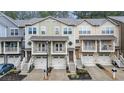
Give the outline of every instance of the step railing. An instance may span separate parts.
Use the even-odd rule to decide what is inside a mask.
[[[22,71],[25,61],[26,63],[26,58],[24,57],[21,63],[21,69]]]
[[[120,60],[124,65],[124,59],[122,55],[120,55]]]
[[[27,70],[29,71],[31,65],[35,63],[34,62],[35,58],[33,57],[31,57],[28,64]]]
[[[20,55],[17,61],[16,60],[15,66],[16,68],[19,67],[20,63],[21,65],[21,57]]]

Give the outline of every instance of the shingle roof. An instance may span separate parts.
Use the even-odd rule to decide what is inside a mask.
[[[107,16],[110,18],[120,22],[124,23],[124,16]]]
[[[32,25],[39,22],[43,21],[49,18],[51,18],[58,21],[63,23],[64,24],[74,26],[78,25],[83,22],[85,21],[94,26],[98,26],[103,24],[108,21],[110,21],[110,20],[105,18],[103,19],[80,19],[66,18],[56,18],[49,16],[48,17],[42,18],[34,18],[27,20],[15,20],[15,21],[19,26]],[[111,22],[115,24],[115,23],[111,21]]]
[[[115,40],[117,38],[115,36],[111,35],[86,35],[82,36],[79,36],[79,39],[82,40]]]
[[[30,39],[30,40],[35,41],[67,41],[68,39],[68,37],[66,36],[32,36]]]

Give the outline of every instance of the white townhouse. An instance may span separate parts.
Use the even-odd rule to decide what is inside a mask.
[[[7,63],[11,63],[15,65],[16,66],[20,63],[22,56],[22,42],[23,36],[22,31],[23,33],[22,29],[20,29],[15,21],[9,17],[0,12],[0,64]]]
[[[1,63],[12,63],[12,62],[21,64],[20,65],[22,70],[29,70],[31,64],[34,64],[36,70],[37,69],[46,69],[47,65],[48,67],[52,67],[55,69],[64,69],[68,66],[71,71],[73,71],[78,67],[82,67],[82,65],[89,66],[93,66],[97,63],[104,65],[110,65],[114,57],[120,55],[121,51],[120,46],[121,41],[120,40],[120,31],[118,23],[108,18],[100,19],[81,19],[59,18],[55,18],[50,16],[43,18],[34,18],[27,20],[14,20],[8,17],[1,13],[0,16],[0,57]],[[21,57],[21,62],[17,62],[17,58],[18,58]]]

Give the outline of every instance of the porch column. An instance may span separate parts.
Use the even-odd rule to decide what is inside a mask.
[[[113,52],[115,52],[115,41],[113,39]]]
[[[33,55],[34,53],[34,43],[35,42],[31,41],[31,49]]]
[[[25,59],[27,62],[27,51],[25,49]]]
[[[2,50],[1,47],[2,49],[1,45],[1,41],[0,43],[0,55],[2,52]]]
[[[65,51],[67,56],[67,40],[65,43],[65,48],[66,50]]]
[[[101,39],[99,42],[99,49],[101,53]]]
[[[95,42],[95,52],[97,52],[97,47],[98,49],[97,44],[97,39]]]
[[[51,41],[51,55],[53,52],[53,41]]]
[[[3,53],[5,53],[5,42],[3,42]]]
[[[20,50],[19,41],[18,43],[17,41],[17,51],[19,54]]]

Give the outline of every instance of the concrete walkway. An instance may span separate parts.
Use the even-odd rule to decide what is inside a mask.
[[[116,76],[117,80],[124,80],[124,71],[121,70],[124,70],[124,68],[115,68],[117,69]],[[114,66],[104,66],[104,68],[105,68],[111,72],[112,74],[112,68],[114,68]]]
[[[66,70],[62,69],[53,69],[50,74],[49,76],[49,80],[61,80],[61,81],[65,80],[69,80],[69,78],[67,76]]]
[[[39,69],[34,69],[32,72],[28,73],[26,79],[25,77],[23,81],[38,81],[43,80],[44,75],[43,70]]]
[[[94,66],[90,67],[92,66],[84,68],[88,71],[92,78],[92,80],[100,81],[104,81],[113,80],[107,75],[100,69],[96,66]]]

